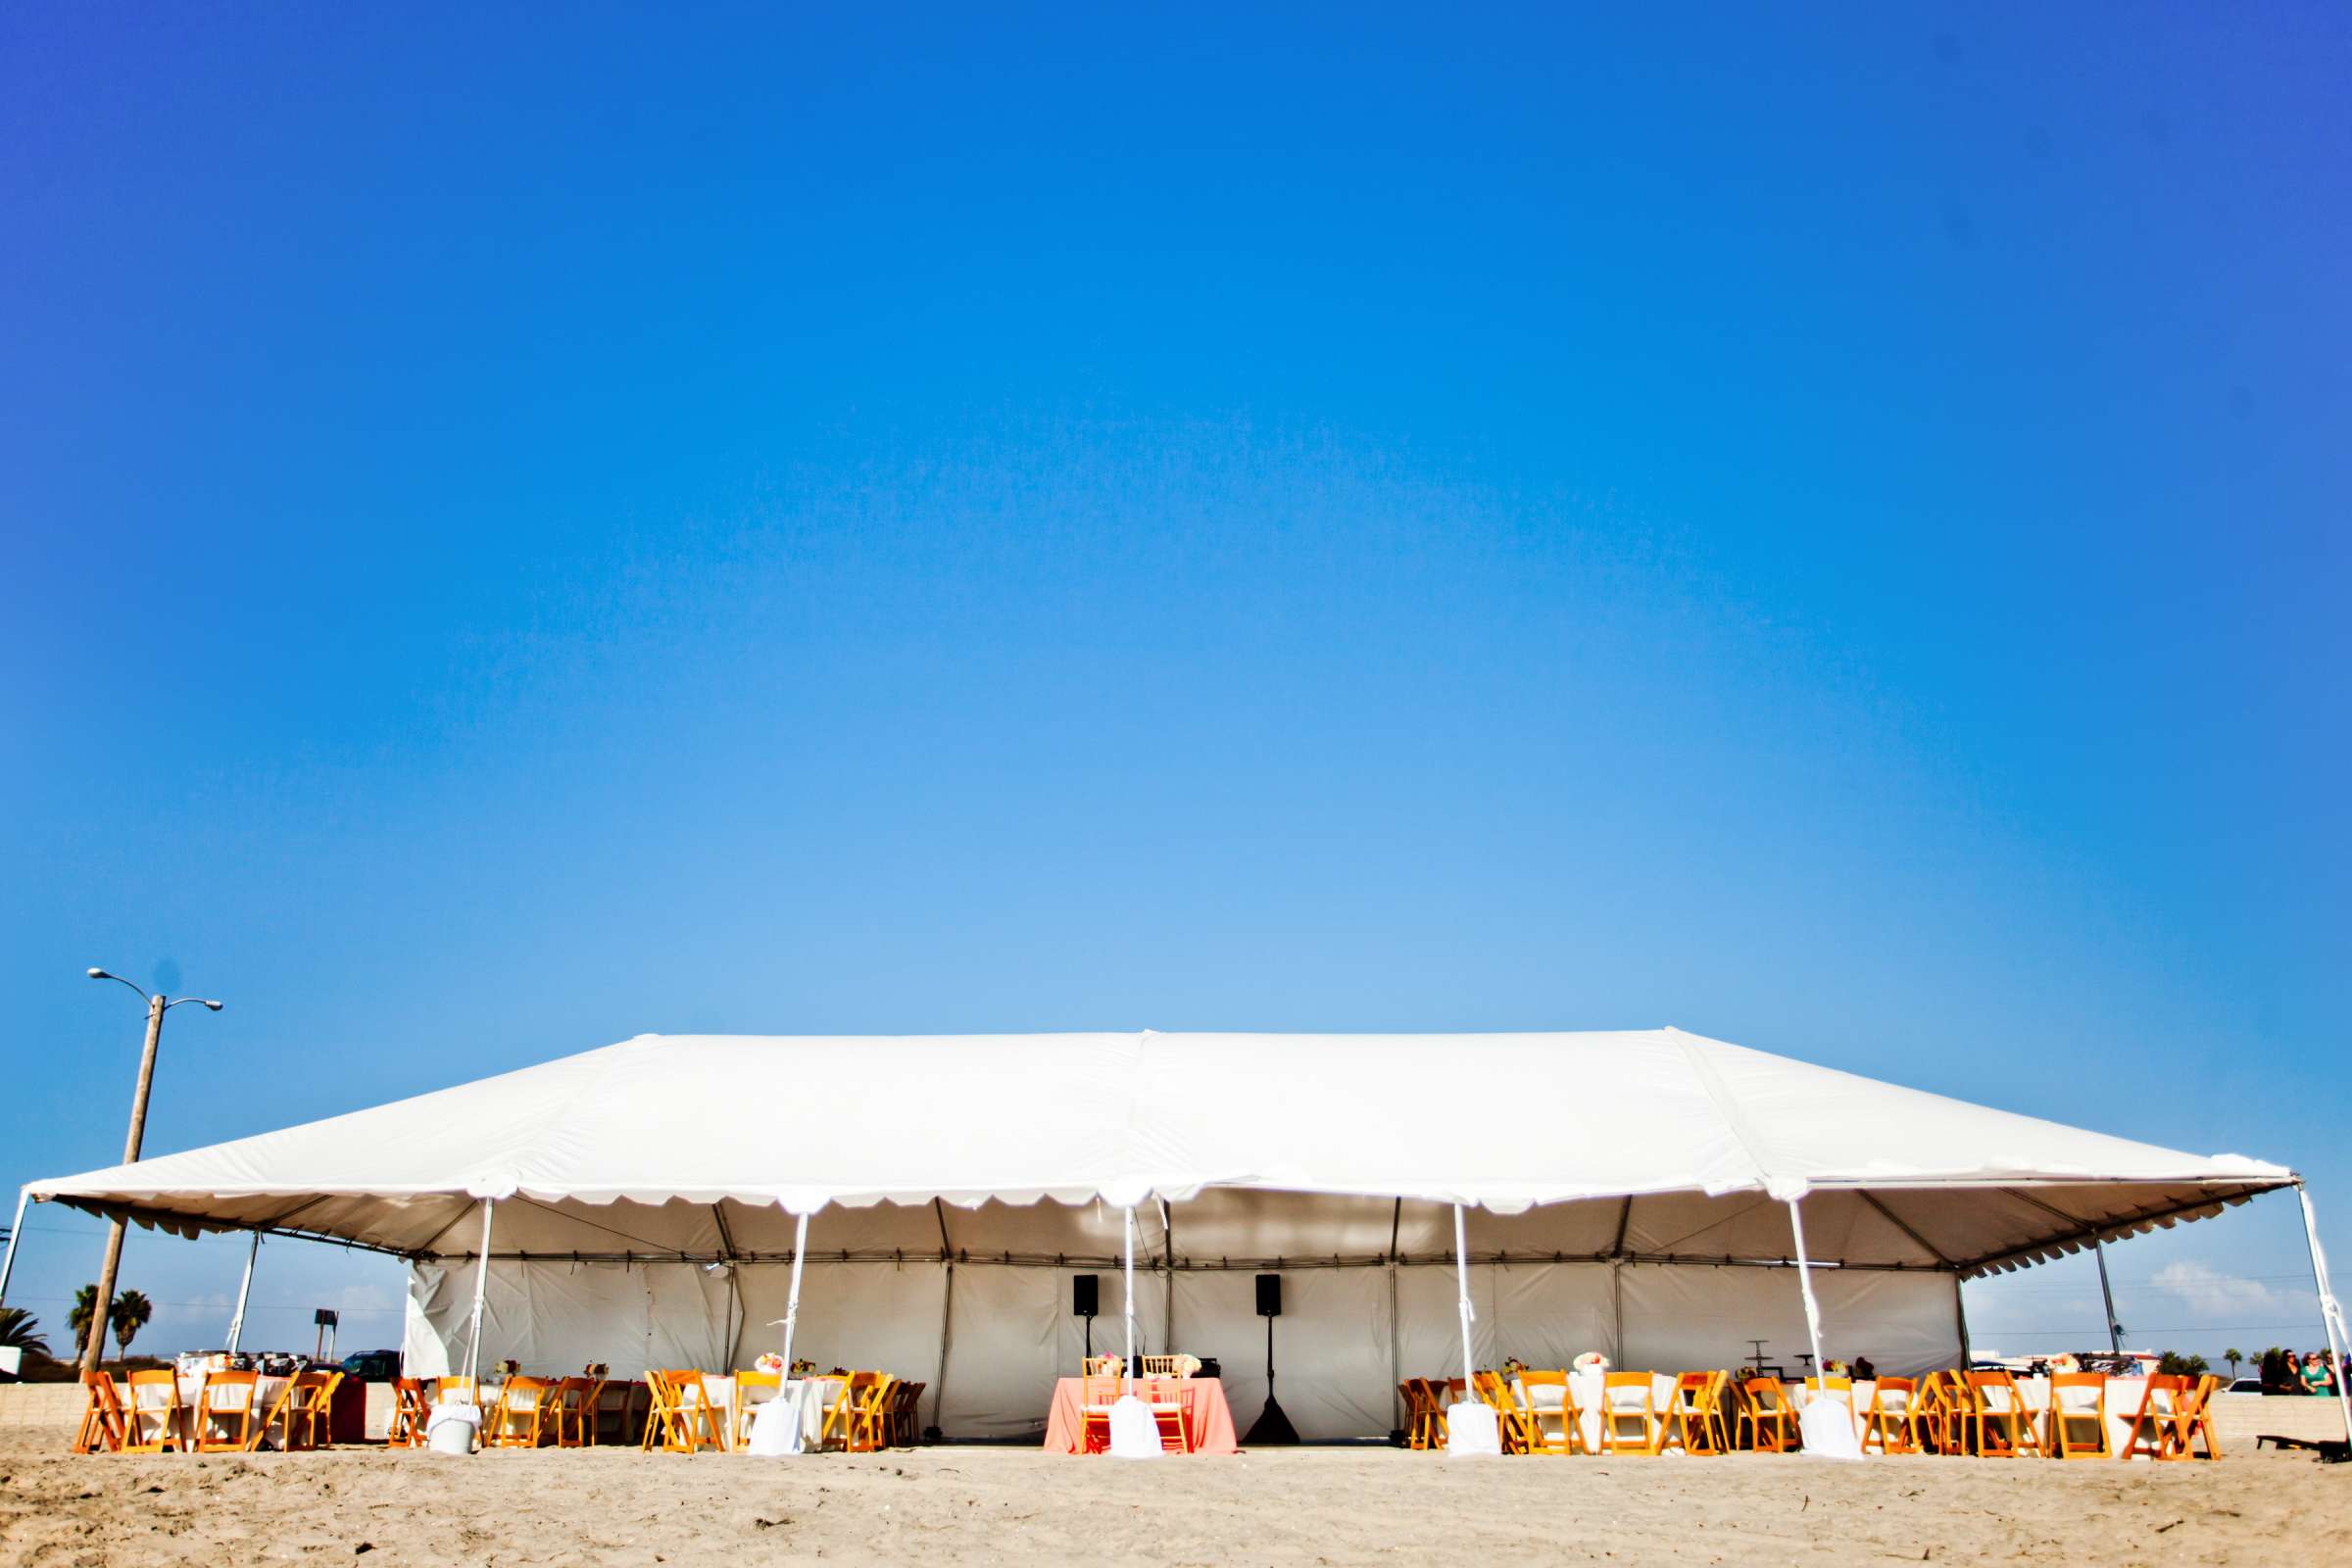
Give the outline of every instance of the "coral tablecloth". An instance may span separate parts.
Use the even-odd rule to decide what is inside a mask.
[[[1134,1385],[1139,1396],[1156,1399],[1172,1393],[1184,1399],[1191,1453],[1231,1454],[1240,1452],[1233,1418],[1220,1379],[1196,1377],[1188,1379],[1137,1379]],[[1057,1380],[1050,1408],[1044,1449],[1049,1452],[1076,1454],[1083,1452],[1081,1403],[1083,1379],[1065,1376]]]

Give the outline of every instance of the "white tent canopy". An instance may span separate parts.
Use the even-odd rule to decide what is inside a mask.
[[[1800,1199],[1832,1341],[1891,1370],[1950,1363],[1961,1351],[1957,1281],[2192,1217],[2297,1180],[2287,1168],[2234,1155],[2193,1155],[1953,1101],[1664,1028],[1652,1031],[1461,1036],[1107,1034],[951,1037],[651,1037],[292,1129],[29,1186],[30,1196],[178,1231],[234,1227],[332,1238],[412,1260],[411,1356],[425,1371],[466,1332],[483,1200],[496,1200],[484,1351],[565,1371],[583,1359],[719,1365],[767,1346],[798,1215],[813,1213],[801,1343],[818,1356],[934,1372],[951,1387],[933,1407],[951,1433],[1013,1432],[1040,1419],[1053,1373],[1075,1360],[1063,1273],[1114,1267],[1124,1205],[1143,1222],[1138,1314],[1155,1344],[1223,1356],[1237,1410],[1248,1411],[1248,1361],[1263,1347],[1247,1273],[1285,1274],[1284,1403],[1308,1437],[1387,1430],[1396,1376],[1442,1367],[1453,1327],[1454,1276],[1451,1206],[1469,1204],[1482,1352],[1551,1358],[1599,1348],[1620,1364],[1729,1364],[1763,1337],[1793,1357],[1805,1337],[1785,1272],[1723,1291],[1717,1269],[1785,1267],[1794,1256],[1788,1200]]]

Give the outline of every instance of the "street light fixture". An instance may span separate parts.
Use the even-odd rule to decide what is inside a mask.
[[[162,992],[150,995],[131,981],[93,965],[86,972],[90,979],[116,981],[135,991],[148,1005],[148,1022],[122,1162],[128,1164],[138,1160],[164,1016],[172,1006],[195,1002],[216,1013],[224,1004],[217,1000],[193,997],[168,999]],[[93,1309],[93,1325],[80,1361],[84,1372],[96,1372],[102,1353],[126,1223],[119,1217],[111,1225]]]

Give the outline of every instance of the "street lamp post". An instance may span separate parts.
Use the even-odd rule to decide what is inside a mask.
[[[86,970],[91,979],[117,981],[135,991],[148,1005],[148,1021],[122,1163],[134,1163],[139,1157],[151,1087],[165,1014],[172,1007],[194,1001],[217,1012],[224,1005],[217,1000],[188,997],[169,999],[160,992],[151,996],[133,983],[96,966]],[[96,1372],[102,1353],[125,1228],[124,1220],[117,1218],[111,1224],[93,1309],[93,1321],[80,1362],[84,1372]]]

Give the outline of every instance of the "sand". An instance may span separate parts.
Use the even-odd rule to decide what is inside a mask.
[[[1555,1562],[1748,1564],[1910,1562],[2299,1564],[2352,1563],[2352,1470],[2266,1452],[2192,1467],[1909,1457],[1844,1465],[1779,1456],[1633,1460],[1546,1457],[1464,1462],[1390,1449],[1304,1449],[1136,1464],[992,1447],[938,1447],[874,1456],[826,1455],[783,1460],[614,1450],[498,1452],[463,1459],[370,1447],[290,1455],[74,1457],[24,1434],[0,1434],[0,1562],[57,1568],[82,1565],[367,1562],[367,1566],[830,1562],[953,1564],[1051,1560],[1184,1564]]]

